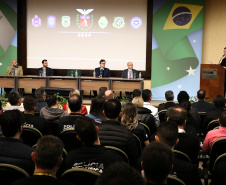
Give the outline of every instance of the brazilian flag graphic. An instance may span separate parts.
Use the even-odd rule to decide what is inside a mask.
[[[0,0],[0,28],[1,26],[0,33],[0,75],[6,74],[5,73],[7,66],[11,65],[11,61],[14,59],[17,59],[17,47],[14,46],[10,44],[12,40],[16,33],[17,29],[17,13],[6,3],[2,0]]]
[[[171,0],[155,12],[153,16],[153,33],[159,47],[153,50],[152,51],[152,82],[151,84],[152,88],[157,87],[168,84],[177,80],[189,74],[186,70],[192,69],[196,69],[199,63],[195,53],[188,39],[187,35],[203,27],[203,10],[204,0]]]

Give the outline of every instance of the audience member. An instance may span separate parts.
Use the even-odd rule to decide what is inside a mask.
[[[135,168],[137,165],[137,160],[139,156],[138,151],[138,149],[136,145],[136,141],[131,131],[126,128],[122,126],[120,122],[118,122],[118,118],[120,114],[121,110],[121,104],[118,100],[114,99],[112,99],[105,102],[104,108],[104,112],[106,119],[106,121],[102,121],[102,123],[99,127],[100,133],[99,131],[99,136],[101,144],[105,146],[113,146],[119,148],[125,152],[128,156],[130,164],[134,166]]]
[[[34,165],[32,161],[31,154],[34,150],[34,149],[29,146],[26,145],[21,142],[20,137],[23,128],[22,123],[23,125],[22,113],[18,110],[7,110],[9,111],[5,111],[1,117],[0,124],[2,132],[4,136],[4,137],[0,138],[0,163],[6,163],[18,166],[26,171],[31,175],[33,173],[34,169]]]
[[[100,87],[99,90],[99,96],[100,96],[104,97],[105,93],[106,90],[107,92],[107,87]]]
[[[138,89],[134,89],[132,93],[132,98],[134,98],[138,96],[139,97],[141,97],[141,91]]]
[[[166,185],[167,183],[167,178],[168,176],[171,172],[173,167],[173,153],[170,147],[163,143],[155,142],[151,142],[144,150],[142,156],[142,160],[141,165],[144,171],[144,174],[147,181],[147,185],[151,185],[155,184],[160,185]]]
[[[6,106],[3,108],[3,112],[7,110],[12,110],[16,109],[21,111],[22,112],[24,111],[24,107],[22,106],[20,106],[22,102],[21,99],[21,98],[18,92],[11,92],[8,96],[8,100],[10,104],[10,106]]]
[[[206,95],[206,91],[204,89],[200,89],[197,93],[198,102],[193,103],[192,106],[192,107],[197,109],[199,113],[200,112],[205,112],[209,111],[214,110],[215,106],[214,108],[214,104],[206,102],[205,99]]]
[[[14,182],[12,185],[31,185],[29,184],[36,185],[73,185],[73,184],[63,180],[59,179],[56,178],[56,174],[63,160],[62,156],[63,152],[63,142],[58,138],[57,137],[48,135],[41,138],[39,140],[36,147],[34,152],[32,152],[32,160],[33,160],[35,164],[35,168],[34,173],[31,177],[25,178]]]
[[[40,114],[40,110],[44,107],[46,106],[46,100],[45,102],[46,98],[46,94],[47,95],[44,89],[40,88],[35,91],[35,95],[38,101],[37,106],[37,108],[35,112],[36,113]]]
[[[87,114],[86,116],[91,118],[95,120],[96,121],[101,122],[106,119],[105,118],[105,117],[103,113],[105,100],[104,100],[103,96],[99,95],[100,96],[96,96],[91,102],[90,110],[90,114]]]
[[[204,125],[206,129],[207,127],[207,126],[211,121],[219,118],[221,114],[224,110],[225,104],[225,98],[221,95],[216,95],[213,100],[214,106],[215,104],[215,109],[211,111],[206,112],[206,115],[204,119]]]
[[[159,104],[158,111],[159,112],[162,110],[169,109],[167,108],[173,107],[177,104],[174,103],[174,95],[173,91],[169,90],[170,91],[166,91],[165,94],[166,103],[163,103]]]
[[[168,109],[167,116],[168,116],[167,121],[171,121],[175,122],[178,126],[178,130],[179,136],[178,134],[179,142],[175,147],[175,149],[180,151],[183,152],[189,156],[193,164],[196,164],[199,151],[200,143],[198,137],[194,135],[187,134],[185,129],[186,125],[186,120],[187,112],[184,108],[180,107],[172,107]]]
[[[75,130],[77,134],[77,138],[83,143],[83,147],[82,148],[78,148],[71,151],[67,154],[65,164],[65,169],[76,168],[74,167],[81,168],[90,169],[95,171],[99,173],[102,173],[105,169],[108,166],[116,161],[122,161],[122,158],[114,153],[108,151],[103,147],[105,146],[100,145],[100,141],[98,136],[99,132],[99,129],[95,124],[94,120],[90,118],[86,117],[79,117],[75,122]]]
[[[59,120],[60,117],[68,116],[68,113],[66,111],[59,109],[58,102],[56,96],[50,95],[49,97],[48,95],[46,100],[47,106],[43,107],[40,112],[40,117],[42,117],[46,119],[48,121],[54,121]]]
[[[209,154],[211,147],[215,140],[216,141],[218,139],[225,137],[226,137],[226,111],[224,111],[224,113],[223,111],[218,119],[218,121],[220,125],[219,129],[212,130],[208,132],[206,136],[202,147],[202,151]]]
[[[135,169],[131,167],[131,166],[124,162],[116,162],[108,167],[104,172],[97,180],[95,184],[96,185],[145,185],[144,179],[143,178],[139,172]]]
[[[79,95],[80,97],[80,91],[77,89],[70,91],[69,96],[69,98],[74,95]],[[81,113],[82,115],[86,115],[88,113],[87,110],[86,105],[85,107],[82,103],[81,109]],[[69,111],[68,110],[68,104],[64,104],[66,105],[63,105],[63,110]],[[82,96],[81,97],[82,99]]]
[[[157,125],[156,125],[154,116],[151,114],[151,110],[148,109],[143,107],[143,101],[142,97],[138,96],[137,96],[133,98],[132,103],[137,107],[138,113],[138,121],[139,123],[143,123],[147,125],[150,131],[150,134],[154,134],[155,133],[157,129]]]
[[[199,129],[200,119],[198,119],[191,114],[190,111],[192,109],[191,104],[189,101],[185,100],[183,100],[180,105],[182,107],[187,111],[186,126],[191,126],[196,129],[197,133]]]
[[[150,110],[151,110],[153,117],[154,115],[156,125],[158,126],[160,122],[158,114],[158,109],[150,104],[152,98],[152,94],[151,90],[147,89],[145,89],[144,91],[143,89],[142,96],[142,97],[144,101],[143,107],[148,108]]]
[[[175,176],[180,179],[184,181],[185,184],[189,184],[200,185],[202,184],[199,177],[197,170],[195,166],[189,162],[184,161],[176,157],[174,159],[173,165],[173,169],[171,173],[172,176]],[[163,123],[158,127],[157,134],[155,137],[155,138],[157,142],[161,142],[167,144],[173,151],[175,146],[180,141],[178,138],[178,130],[177,125],[175,122],[169,121],[164,123]]]
[[[37,107],[37,100],[34,98],[30,96],[25,96],[23,103],[25,111],[24,112],[24,124],[22,125],[26,126],[33,127],[39,130],[42,134],[42,135],[46,135],[50,133],[49,129],[46,123],[45,119],[38,116],[35,116],[34,114]]]
[[[108,90],[106,91],[105,92],[104,97],[105,101],[107,101],[111,99],[114,99],[114,92],[112,90]]]
[[[139,124],[138,125],[138,120],[137,116],[138,114],[136,106],[132,103],[127,103],[124,108],[123,108],[121,121],[123,125],[134,133],[140,140],[143,147],[148,145],[149,144],[149,140],[148,135],[143,125]]]
[[[62,117],[59,120],[59,132],[60,134],[63,130],[67,129],[71,129],[74,128],[74,124],[77,119],[81,116],[82,116],[81,112],[82,98],[78,95],[73,95],[69,98],[68,103],[69,107],[71,111],[70,115]]]

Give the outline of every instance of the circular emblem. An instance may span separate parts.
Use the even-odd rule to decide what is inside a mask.
[[[118,28],[116,29],[120,29],[124,27],[125,27],[125,22],[123,17],[115,17],[114,20],[113,27]]]
[[[186,7],[179,7],[175,9],[173,13],[172,18],[175,24],[179,26],[183,26],[187,24],[191,21],[192,15],[190,10]]]
[[[130,22],[131,27],[133,27],[135,29],[139,29],[142,25],[142,19],[139,17],[133,17]]]
[[[101,28],[103,29],[107,27],[108,23],[108,21],[106,17],[104,16],[103,16],[99,19],[98,24],[100,27]]]

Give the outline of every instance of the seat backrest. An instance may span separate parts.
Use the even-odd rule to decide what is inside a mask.
[[[79,148],[83,146],[82,142],[79,141],[76,136],[77,136],[77,135],[74,129],[68,129],[64,130],[60,133],[59,138],[63,141],[64,145],[64,147],[66,150],[68,152],[74,149]]]
[[[169,175],[167,179],[167,185],[186,185],[182,180],[176,177]]]
[[[15,181],[16,180],[24,178],[29,177],[28,173],[24,170],[19,167],[18,167],[14,165],[4,163],[0,163],[0,180],[1,178],[0,184],[4,185],[8,185]]]
[[[133,134],[134,137],[136,141],[137,148],[139,148],[139,152],[138,150],[139,154],[140,156],[143,150],[144,145],[143,147],[142,144],[139,138],[136,134]]]
[[[41,132],[37,129],[32,127],[27,126],[23,126],[23,131],[21,135],[21,139],[23,140],[23,143],[32,147],[33,146],[37,143],[38,139],[42,137],[42,136]]]
[[[47,125],[48,126],[51,133],[51,134],[55,136],[59,136],[59,129],[60,131],[59,124],[59,120],[58,119],[56,120],[50,121],[48,120],[46,121]]]
[[[126,153],[122,150],[116,147],[110,146],[104,146],[106,149],[112,152],[113,152],[118,155],[122,157],[122,158],[125,162],[129,163],[129,159]]]
[[[145,128],[146,132],[148,134],[148,138],[150,142],[151,135],[149,127],[145,124],[140,122],[138,124],[144,125],[142,126]]]
[[[175,158],[180,159],[184,161],[192,163],[191,162],[191,160],[188,155],[178,150],[173,150],[173,151]]]
[[[225,153],[226,153],[226,138],[221,138],[219,139],[218,139],[212,144],[210,152],[210,156],[209,167],[210,172],[214,171],[213,170],[213,167],[216,160],[219,156]]]
[[[158,113],[160,121],[161,122],[165,122],[166,121],[166,117],[167,109],[165,109],[158,112]]]
[[[208,125],[207,128],[207,132],[214,129],[215,127],[219,126],[219,123],[217,118],[216,120],[212,120]]]
[[[78,185],[94,185],[97,179],[100,175],[100,173],[94,171],[89,169],[79,168],[73,168],[64,172],[61,177],[63,179],[69,181]]]

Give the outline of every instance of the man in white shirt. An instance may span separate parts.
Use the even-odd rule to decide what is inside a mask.
[[[142,96],[142,97],[144,101],[143,107],[144,107],[152,111],[151,115],[152,114],[154,116],[156,125],[158,126],[160,123],[158,113],[158,109],[150,104],[152,98],[152,94],[151,90],[147,89],[145,89],[144,91],[143,89]]]

